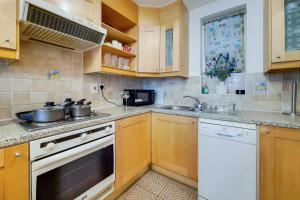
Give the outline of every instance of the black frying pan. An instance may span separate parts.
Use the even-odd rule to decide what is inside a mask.
[[[18,113],[15,114],[17,118],[22,120],[29,121],[33,121],[33,111],[27,111]]]

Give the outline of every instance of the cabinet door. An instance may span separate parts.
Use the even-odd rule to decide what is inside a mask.
[[[3,48],[11,49],[15,50],[17,47],[17,0],[1,0],[0,3],[0,22],[1,26],[0,37],[0,47]]]
[[[67,12],[78,15],[80,17],[98,25],[102,24],[101,23],[101,1],[99,0],[77,0],[75,4],[73,0],[43,0],[54,5]]]
[[[117,121],[116,144],[116,186],[115,184],[117,190],[134,178],[141,172],[146,169],[150,162],[150,145],[151,123],[151,114],[145,114],[133,117],[132,117]]]
[[[179,35],[179,21],[175,21],[174,23],[167,25],[161,27],[161,33],[160,38],[161,36],[160,57],[160,72],[176,72],[180,70],[180,66],[179,61],[180,63],[180,57],[179,53],[180,49],[179,44],[180,46]]]
[[[285,62],[292,61],[300,61],[300,0],[271,0],[270,3],[271,3],[272,17],[271,21],[272,29],[272,62],[275,63]]]
[[[153,113],[152,122],[152,163],[158,166],[194,180],[197,181],[197,162],[198,158],[197,141],[197,119],[189,117],[178,116]]]
[[[260,128],[260,196],[260,200],[296,200],[300,199],[300,134],[300,130],[294,129],[279,128],[262,126]]]
[[[139,27],[139,72],[159,73],[159,54],[160,34],[160,27],[155,25],[143,25]]]
[[[29,200],[29,157],[29,153],[28,144],[24,144],[20,145],[7,148],[4,151],[5,158],[4,163],[4,186],[5,184],[4,190],[5,200]]]

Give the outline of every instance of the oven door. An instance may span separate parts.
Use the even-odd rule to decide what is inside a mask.
[[[32,175],[32,200],[60,200],[83,199],[90,199],[96,195],[104,191],[109,194],[107,188],[111,187],[109,192],[113,191],[113,184],[115,180],[115,164],[114,160],[115,156],[115,135],[111,135],[106,137],[68,150],[45,158],[32,163],[31,167]]]

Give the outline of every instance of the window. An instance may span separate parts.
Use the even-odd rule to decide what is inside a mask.
[[[245,66],[245,12],[243,11],[232,14],[223,16],[217,18],[204,21],[203,26],[203,55],[202,84],[209,87],[211,93],[217,93],[217,86],[219,82],[225,82],[228,91],[225,93],[235,94],[237,90],[244,90],[245,88],[244,78]]]

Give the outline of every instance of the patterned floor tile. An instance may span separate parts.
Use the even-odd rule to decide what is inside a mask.
[[[156,196],[150,192],[143,188],[135,184],[124,194],[123,198],[127,200],[155,200],[156,198]]]
[[[165,186],[172,180],[155,172],[150,170],[150,171],[147,172],[136,184],[149,191],[156,195],[158,195],[165,187]]]
[[[177,182],[173,180],[172,179],[169,183],[163,190],[159,195],[159,197],[163,198],[165,200],[170,200],[190,200],[190,199],[192,195],[195,190],[190,187],[183,184]]]
[[[194,190],[191,195],[189,199],[192,200],[198,200],[198,194],[197,190]]]

